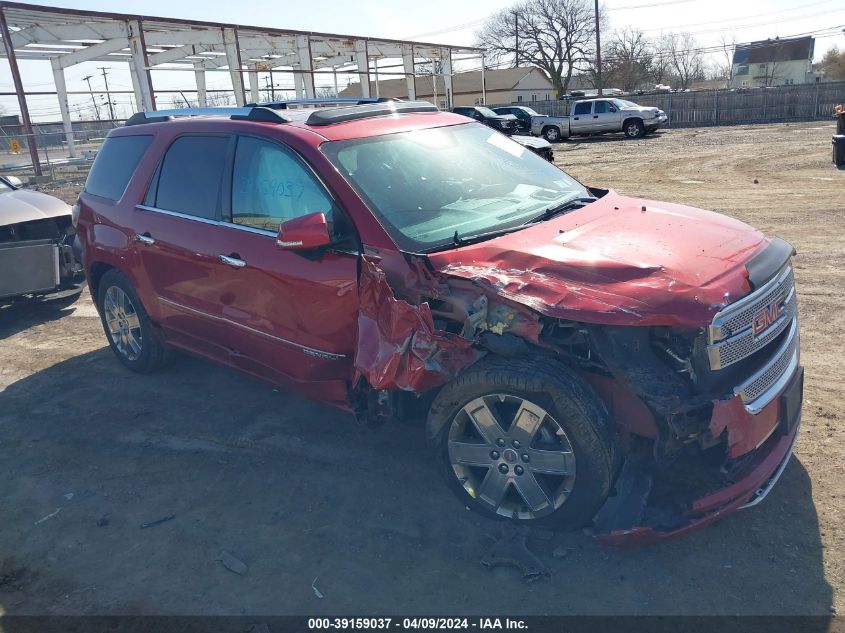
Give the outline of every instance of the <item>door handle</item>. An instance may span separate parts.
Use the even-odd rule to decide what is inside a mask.
[[[593,115],[594,120],[595,118],[599,118],[599,116],[597,115]]]
[[[242,268],[247,265],[246,261],[238,258],[220,254],[219,258],[221,262],[234,268]]]
[[[579,120],[579,117],[574,117],[574,120]]]
[[[148,234],[136,234],[135,239],[140,242],[146,245],[152,245],[155,243],[155,239]]]

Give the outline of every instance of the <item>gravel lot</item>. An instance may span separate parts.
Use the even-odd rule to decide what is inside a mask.
[[[557,163],[588,184],[612,187],[625,194],[682,202],[730,214],[790,241],[797,247],[796,270],[802,322],[802,348],[807,377],[804,419],[796,455],[766,502],[687,538],[651,548],[620,552],[600,547],[584,534],[531,534],[529,544],[551,570],[550,578],[527,585],[515,568],[486,569],[478,562],[503,529],[464,510],[438,479],[418,428],[397,425],[364,431],[349,417],[196,358],[182,357],[162,374],[132,376],[112,356],[87,293],[70,309],[19,304],[0,311],[0,614],[285,614],[289,613],[716,614],[828,614],[845,609],[845,431],[842,393],[845,317],[837,298],[845,286],[845,174],[830,164],[831,124],[822,123],[674,130],[638,141],[604,137],[556,145]],[[71,201],[81,181],[79,176],[49,189]],[[249,567],[241,576],[223,565],[224,551]]]

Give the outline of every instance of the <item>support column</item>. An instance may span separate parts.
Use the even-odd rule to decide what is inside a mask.
[[[378,57],[373,58],[374,82],[374,97],[379,99],[380,95],[379,87],[378,64]]]
[[[304,83],[302,73],[298,72],[298,68],[295,67],[293,74],[295,91],[296,99],[304,99],[305,97]]]
[[[67,147],[68,153],[71,158],[76,158],[78,155],[76,149],[71,118],[70,115],[64,71],[60,66],[57,58],[52,58],[51,62],[55,84]]]
[[[0,34],[2,38],[14,84],[21,114],[22,121],[27,138],[27,142],[35,175],[41,177],[42,171],[38,154],[37,145],[33,131],[25,95],[15,53],[7,23],[4,9],[0,6]]]
[[[485,57],[483,52],[481,55],[481,64],[482,102],[483,105],[487,105],[486,92],[485,64]]]
[[[407,86],[408,98],[412,101],[416,99],[416,81],[414,59],[414,49],[413,45],[407,44],[402,44],[402,50],[403,64],[406,82]]]
[[[253,67],[248,72],[249,77],[250,95],[250,101],[253,103],[257,103],[261,101],[260,96],[258,82],[258,72],[257,68]]]
[[[446,110],[451,110],[453,106],[452,68],[451,53],[451,49],[441,49],[441,71],[443,79],[446,103]]]
[[[207,101],[206,82],[205,69],[198,63],[194,65],[195,80],[197,92],[198,107],[207,107]]]
[[[243,77],[241,71],[241,62],[237,31],[232,28],[223,28],[223,38],[227,61],[236,101],[237,106],[243,106],[246,102]]]
[[[150,72],[148,68],[149,64],[144,38],[142,23],[138,20],[129,20],[127,26],[129,47],[131,52],[130,69],[133,76],[133,86],[135,90],[136,104],[139,109],[146,111],[154,111],[156,107],[152,82]]]
[[[370,98],[370,86],[369,61],[366,40],[355,40],[354,44],[355,58],[358,70],[358,74],[361,88],[361,96],[364,98]]]
[[[310,36],[306,35],[297,35],[295,39],[297,54],[299,62],[300,78],[300,84],[304,86],[304,90],[306,98],[313,99],[316,97],[315,82],[313,71],[313,64],[310,40]]]

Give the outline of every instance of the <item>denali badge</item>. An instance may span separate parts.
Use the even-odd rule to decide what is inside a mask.
[[[754,314],[752,322],[753,335],[755,338],[767,330],[773,324],[780,319],[783,314],[784,307],[785,293],[782,292],[773,300]]]

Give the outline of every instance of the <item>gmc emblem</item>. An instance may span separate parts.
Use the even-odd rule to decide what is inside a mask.
[[[755,338],[767,330],[769,327],[780,319],[783,314],[784,309],[785,293],[782,292],[772,301],[754,314],[752,322],[753,335]]]

